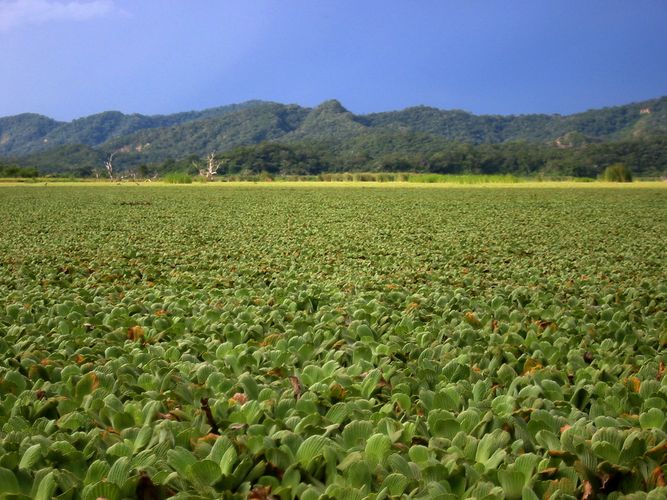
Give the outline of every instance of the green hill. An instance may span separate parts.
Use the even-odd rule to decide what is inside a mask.
[[[446,111],[428,107],[414,107],[400,111],[370,114],[363,117],[363,122],[372,127],[385,127],[398,130],[405,129],[438,135],[455,141],[477,143],[497,143],[520,140],[544,142],[553,140],[568,133],[578,133],[596,140],[616,140],[667,134],[667,96],[657,99],[620,106],[592,110],[567,116],[539,114],[510,116],[486,115],[477,116],[460,110]]]
[[[266,148],[250,153],[255,145],[279,143],[293,149],[286,155],[301,165],[317,164],[319,169],[403,168],[466,171],[485,171],[495,168],[492,162],[500,162],[507,171],[533,171],[537,168],[586,175],[594,173],[611,161],[630,158],[637,164],[636,170],[659,176],[665,171],[662,139],[667,135],[667,96],[642,102],[587,111],[566,116],[541,114],[507,116],[474,114],[459,110],[443,110],[424,106],[357,116],[334,99],[313,108],[258,101],[177,114],[148,116],[110,111],[67,122],[60,122],[33,113],[0,118],[0,163],[38,167],[44,173],[83,171],[101,167],[100,159],[116,151],[118,168],[122,169],[181,160],[190,165],[195,158],[214,152],[221,154],[244,146],[242,165],[246,168],[250,158],[285,157],[284,149]]]
[[[77,119],[70,122],[59,122],[37,114],[23,114],[0,119],[0,156],[23,156],[67,144],[81,144],[91,146],[98,146],[117,137],[132,134],[138,131],[175,126],[199,120],[213,119],[260,105],[262,101],[249,101],[245,103],[206,109],[208,110],[187,112],[168,115],[156,115],[150,116],[138,114],[127,115],[117,111],[109,111]]]
[[[280,139],[296,129],[308,114],[308,110],[304,108],[271,103],[262,103],[232,113],[228,113],[215,118],[195,120],[179,125],[156,129],[146,129],[131,135],[118,137],[104,144],[102,148],[107,151],[119,151],[139,155],[145,162],[161,161],[167,158],[178,158],[193,154],[201,155],[214,151],[222,151],[243,145],[255,144],[265,141]]]
[[[0,155],[16,155],[30,153],[34,149],[29,145],[34,145],[35,149],[48,147],[48,134],[62,125],[62,123],[41,115],[30,113],[26,113],[18,115],[0,118]]]

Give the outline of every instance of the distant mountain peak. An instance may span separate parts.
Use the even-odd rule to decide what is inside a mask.
[[[350,113],[338,100],[334,99],[330,99],[323,102],[316,107],[314,111],[318,112],[337,113],[335,114],[342,113]]]

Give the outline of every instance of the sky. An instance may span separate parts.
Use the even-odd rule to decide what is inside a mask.
[[[159,114],[201,109],[255,99],[314,106],[327,99],[337,99],[354,113],[386,111],[417,105],[466,110],[478,114],[571,113],[667,95],[667,0],[0,0],[0,117],[34,111],[63,121],[112,109],[128,113]]]

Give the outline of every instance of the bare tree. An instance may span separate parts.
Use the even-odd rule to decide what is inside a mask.
[[[112,181],[114,180],[113,173],[113,159],[115,155],[115,153],[111,153],[108,158],[105,162],[105,167],[107,171],[110,180]]]
[[[214,151],[208,154],[206,168],[204,169],[199,169],[199,174],[204,177],[206,177],[207,181],[211,181],[214,175],[217,175],[217,171],[221,164],[221,161],[216,160]]]

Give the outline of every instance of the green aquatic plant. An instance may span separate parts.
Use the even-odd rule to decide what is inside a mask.
[[[1,187],[3,226],[0,249],[0,492],[8,498],[322,498],[591,498],[658,498],[665,494],[667,386],[664,349],[667,344],[667,281],[663,235],[667,233],[667,190],[629,187],[554,189],[515,187],[478,188],[231,186],[48,186]]]

